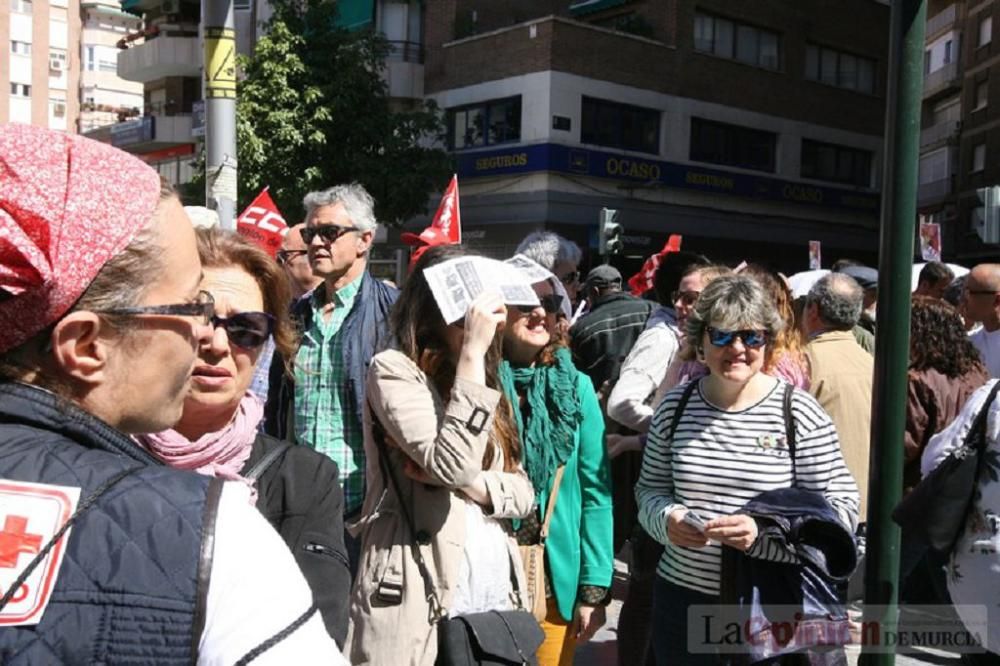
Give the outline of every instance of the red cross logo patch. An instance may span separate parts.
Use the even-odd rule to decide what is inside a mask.
[[[80,492],[79,488],[0,479],[0,596],[5,595],[26,568],[43,550],[55,534],[70,517],[78,504]],[[71,528],[45,555],[40,563],[24,581],[18,584],[8,604],[0,612],[0,627],[38,624],[54,590]]]

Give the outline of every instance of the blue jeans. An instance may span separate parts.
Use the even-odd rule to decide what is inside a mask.
[[[690,654],[688,648],[688,607],[695,605],[718,605],[719,597],[704,594],[669,582],[657,575],[655,579],[653,594],[651,643],[657,666],[708,666],[720,663],[718,655],[706,653]]]

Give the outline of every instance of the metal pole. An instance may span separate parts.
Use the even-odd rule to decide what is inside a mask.
[[[901,496],[909,350],[910,291],[916,214],[917,174],[923,78],[923,59],[927,0],[894,0],[891,8],[885,152],[880,242],[878,312],[872,416],[865,584],[865,621],[879,621],[883,632],[895,629],[898,622],[898,585],[900,532],[890,516]],[[895,664],[895,654],[879,654],[863,647],[859,663],[866,666]]]
[[[202,16],[204,35],[204,70],[206,161],[206,205],[218,212],[222,229],[235,229],[237,189],[236,116],[236,54],[235,27],[232,0],[202,0]]]

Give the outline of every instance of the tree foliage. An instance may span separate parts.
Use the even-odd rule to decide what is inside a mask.
[[[428,193],[442,190],[452,170],[451,159],[439,146],[445,130],[435,104],[421,101],[406,109],[391,101],[382,74],[390,47],[383,37],[370,31],[351,32],[335,27],[336,3],[331,0],[275,0],[275,13],[263,38],[258,41],[253,56],[241,58],[240,65],[245,76],[239,85],[237,105],[237,130],[240,202],[244,207],[265,185],[290,224],[302,218],[302,197],[310,191],[356,180],[365,186],[375,199],[378,220],[394,225],[426,211]]]

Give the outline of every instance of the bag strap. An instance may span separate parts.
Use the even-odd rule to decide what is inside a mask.
[[[0,612],[4,609],[24,582],[44,559],[77,519],[92,507],[97,500],[117,483],[145,466],[138,466],[121,471],[107,480],[79,504],[76,510],[60,528],[14,581],[0,600]]]
[[[783,415],[786,433],[786,445],[788,449],[792,469],[793,483],[793,487],[796,477],[796,430],[794,418],[792,411],[792,402],[795,388],[792,384],[786,383],[784,388],[783,403]]]
[[[540,533],[540,544],[544,545],[546,539],[549,533],[549,529],[557,498],[558,493],[563,477],[565,470],[565,465],[561,465],[557,469],[551,492],[548,499],[546,511]]]
[[[674,410],[668,432],[668,438],[672,440],[679,423],[684,410],[698,384],[701,379],[696,379],[690,381],[685,388]]]
[[[986,399],[976,417],[964,442],[965,447],[976,449],[979,453],[980,467],[985,456],[982,455],[986,446],[986,429],[990,408],[1000,390],[1000,379],[993,385]]]
[[[279,442],[278,445],[266,452],[265,455],[242,477],[251,482],[256,482],[262,474],[286,452],[292,445],[288,442]]]

